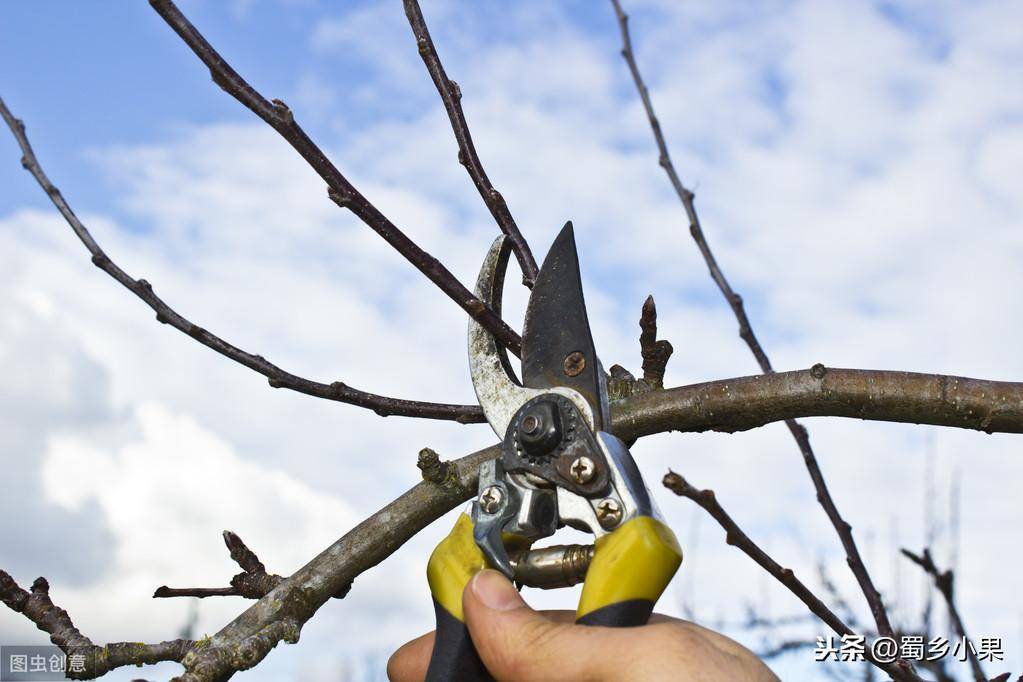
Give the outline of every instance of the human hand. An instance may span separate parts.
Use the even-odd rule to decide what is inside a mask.
[[[753,653],[728,637],[689,622],[654,614],[647,626],[612,628],[575,625],[573,611],[539,612],[529,607],[509,580],[497,571],[487,570],[476,575],[463,592],[463,607],[468,628],[479,655],[489,671],[499,680],[685,680],[689,682],[777,682],[778,678]],[[433,648],[434,633],[428,633],[400,647],[388,662],[387,673],[392,682],[418,682],[424,679]]]

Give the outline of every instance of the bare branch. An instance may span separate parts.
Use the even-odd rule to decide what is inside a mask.
[[[215,83],[271,126],[299,153],[327,184],[329,199],[350,211],[377,233],[472,317],[491,332],[499,342],[516,354],[520,352],[521,338],[487,306],[462,285],[438,260],[423,250],[409,238],[351,184],[297,123],[292,111],[280,100],[267,100],[241,77],[188,20],[171,0],[150,0],[150,4],[208,68]]]
[[[633,52],[627,16],[621,8],[619,0],[611,0],[618,20],[623,44],[622,55],[627,63],[647,114],[659,153],[659,163],[665,171],[687,214],[690,224],[690,232],[700,251],[716,284],[732,309],[740,328],[740,335],[755,357],[763,373],[768,374],[773,372],[770,362],[753,331],[743,306],[742,298],[732,290],[716,261],[704,236],[694,203],[695,194],[683,185],[674,167],[648,91],[642,78]],[[798,446],[817,493],[817,497],[840,539],[846,554],[848,565],[856,578],[870,608],[880,633],[885,636],[893,636],[893,631],[880,594],[874,585],[853,538],[850,525],[841,516],[827,486],[809,441],[807,430],[794,420],[788,419],[786,425]]]
[[[458,161],[466,170],[502,232],[508,237],[523,274],[523,284],[531,288],[538,273],[537,265],[528,245],[522,236],[502,194],[493,186],[484,169],[474,146],[461,104],[462,93],[457,83],[448,78],[430,34],[417,0],[404,0],[405,11],[415,37],[420,55],[441,97],[458,145]]]
[[[666,340],[657,340],[657,314],[654,299],[650,294],[643,304],[640,322],[641,331],[640,342],[642,359],[643,379],[653,388],[662,388],[664,375],[667,363],[673,352],[672,344]]]
[[[447,463],[451,473],[442,484],[424,480],[359,524],[213,636],[203,648],[192,651],[182,662],[186,670],[177,682],[210,682],[228,679],[232,673],[255,666],[282,639],[291,642],[297,641],[301,627],[328,600],[362,573],[379,563],[427,525],[476,493],[478,471],[481,463],[499,455],[499,446],[494,446]]]
[[[480,406],[432,403],[393,398],[374,394],[357,389],[339,381],[328,384],[312,381],[287,372],[260,356],[248,353],[195,324],[172,309],[155,293],[150,283],[144,279],[134,279],[109,258],[74,212],[57,187],[51,183],[38,161],[26,135],[24,123],[15,117],[0,98],[0,113],[15,137],[22,151],[22,166],[29,171],[91,254],[93,263],[142,300],[155,311],[158,322],[168,324],[222,355],[267,377],[271,388],[285,388],[309,395],[368,408],[382,416],[393,415],[456,421],[462,423],[477,423],[485,421]]]
[[[264,596],[286,579],[282,576],[268,573],[260,560],[234,532],[224,530],[223,538],[233,560],[244,570],[232,577],[229,588],[171,588],[164,586],[157,588],[153,595],[154,598],[193,597],[200,598],[219,596],[239,596],[251,599],[258,599]],[[340,599],[346,596],[351,586],[350,582],[334,597]]]
[[[806,605],[809,610],[840,635],[851,635],[856,634],[836,615],[808,588],[796,577],[792,570],[781,566],[748,537],[720,505],[712,490],[698,490],[679,474],[670,471],[663,478],[663,485],[676,494],[694,501],[716,520],[725,531],[727,544],[737,547],[787,588]],[[918,679],[908,669],[904,670],[895,665],[878,662],[867,649],[866,656],[870,662],[898,680],[909,680]]]
[[[920,556],[906,549],[902,548],[901,553],[931,576],[933,577],[935,586],[944,599],[954,626],[959,636],[966,640],[967,636],[963,622],[955,603],[954,594],[954,574],[951,569],[942,571],[935,565],[929,548],[925,548]],[[972,647],[967,646],[967,652],[974,678],[978,682],[985,682],[987,679],[976,652]]]
[[[0,599],[12,610],[22,614],[50,636],[50,640],[68,656],[83,656],[84,672],[76,673],[70,670],[66,674],[73,679],[93,679],[122,666],[150,664],[166,661],[181,661],[197,644],[191,640],[180,639],[153,644],[130,642],[111,643],[104,646],[96,645],[76,628],[65,610],[55,605],[49,597],[49,585],[45,578],[39,577],[32,583],[31,592],[23,590],[6,572],[0,570]]]
[[[991,381],[961,377],[892,371],[826,368],[819,364],[810,369],[729,379],[634,394],[612,404],[613,432],[625,439],[669,431],[740,431],[798,417],[830,416],[955,427],[988,432],[1023,433],[1023,383]]]

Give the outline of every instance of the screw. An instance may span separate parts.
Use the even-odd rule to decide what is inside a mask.
[[[586,357],[581,351],[573,351],[566,356],[563,363],[563,370],[566,376],[573,377],[577,376],[582,373],[586,366]]]
[[[504,493],[502,489],[495,485],[485,488],[479,498],[479,502],[481,507],[485,513],[492,514],[496,513],[502,506],[504,499]]]
[[[590,481],[594,477],[595,471],[595,463],[588,457],[584,456],[580,456],[570,465],[570,472],[573,480],[578,484],[584,484]]]
[[[603,528],[608,529],[615,527],[621,519],[622,513],[621,506],[618,501],[611,498],[602,500],[598,505],[596,511],[598,520]]]

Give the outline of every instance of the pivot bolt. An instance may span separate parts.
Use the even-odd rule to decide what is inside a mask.
[[[592,459],[586,456],[580,456],[572,462],[570,469],[571,477],[576,483],[581,485],[587,483],[592,480],[595,474],[595,465]]]
[[[608,498],[601,501],[597,506],[596,512],[597,518],[601,526],[606,529],[614,528],[620,522],[622,515],[622,508],[620,504],[616,499]]]
[[[541,419],[537,415],[529,414],[522,419],[522,432],[527,435],[532,436],[538,433],[542,425]]]
[[[492,514],[496,513],[501,507],[504,501],[504,492],[499,486],[493,485],[484,489],[479,498],[479,502],[480,506],[485,513]]]
[[[558,447],[562,440],[562,431],[560,410],[557,404],[550,400],[540,400],[529,406],[518,422],[517,431],[519,440],[528,457],[534,463],[547,456]]]

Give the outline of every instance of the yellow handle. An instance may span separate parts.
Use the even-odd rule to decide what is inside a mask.
[[[473,535],[473,523],[467,514],[461,513],[458,518],[454,527],[448,536],[437,545],[428,562],[427,575],[430,588],[434,600],[456,619],[465,622],[462,607],[462,597],[464,589],[473,576],[487,566],[485,558],[475,541]]]
[[[473,523],[464,512],[459,517],[452,531],[435,549],[428,562],[427,575],[434,603],[437,627],[434,648],[426,675],[427,682],[445,682],[449,680],[464,680],[468,682],[480,682],[492,679],[478,655],[464,622],[462,599],[464,589],[473,576],[486,567],[486,561],[473,536]]]
[[[672,530],[657,519],[641,516],[629,520],[611,533],[596,540],[594,558],[587,572],[577,612],[577,622],[616,626],[644,624],[656,602],[681,564],[682,552]]]

